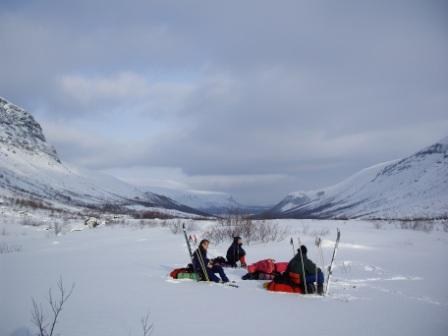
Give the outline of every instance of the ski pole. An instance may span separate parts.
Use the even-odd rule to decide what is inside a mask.
[[[318,249],[320,255],[321,261],[321,269],[323,273],[325,269],[325,264],[323,252],[322,247],[322,240],[320,236],[318,237],[316,237],[315,243]],[[318,274],[316,274],[316,281],[318,284]]]
[[[293,258],[295,256],[296,252],[295,250],[293,238],[291,236],[290,241],[290,243],[292,247],[293,253]]]
[[[322,241],[321,237],[317,237],[315,242],[320,254],[321,259],[321,263],[322,269],[325,269],[325,264],[323,252],[322,247]]]
[[[339,228],[337,228],[337,236],[333,252],[333,254],[328,270],[328,277],[325,291],[325,295],[327,295],[329,290],[331,277],[332,275],[333,267],[335,258],[339,243],[341,235]]]
[[[315,267],[315,286],[316,286],[314,290],[314,293],[317,294],[318,278],[318,267],[316,262]]]

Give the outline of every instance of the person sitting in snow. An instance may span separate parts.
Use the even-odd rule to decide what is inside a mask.
[[[244,249],[242,247],[243,243],[241,237],[234,237],[233,243],[231,245],[228,249],[226,254],[227,262],[231,267],[237,267],[237,262],[241,262],[241,267],[247,267],[246,258],[245,260],[246,253]]]
[[[226,275],[223,269],[220,265],[214,264],[211,260],[207,258],[207,252],[209,244],[209,240],[203,239],[200,243],[198,249],[194,253],[193,260],[193,264],[194,268],[200,275],[203,280],[207,280],[207,275],[209,280],[215,282],[222,282],[226,283],[230,281],[229,280]],[[204,274],[204,267],[207,274]],[[220,278],[215,274],[219,274]]]
[[[303,279],[305,279],[306,285],[307,285],[308,293],[314,293],[314,283],[317,282],[317,293],[322,296],[323,292],[324,275],[320,268],[317,267],[307,256],[307,250],[306,246],[302,245],[297,251],[298,252],[292,259],[288,264],[286,272],[296,273],[300,274],[301,282],[304,288],[304,283]],[[303,270],[305,271],[305,275],[303,275]],[[303,268],[302,265],[302,258],[303,260]]]

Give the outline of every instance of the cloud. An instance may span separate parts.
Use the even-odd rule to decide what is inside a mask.
[[[119,1],[108,1],[106,12],[102,1],[44,2],[3,2],[0,6],[0,39],[2,46],[0,57],[0,91],[2,95],[34,113],[63,158],[94,169],[128,171],[127,178],[139,178],[135,183],[150,181],[186,188],[223,190],[249,201],[272,202],[292,190],[315,188],[336,182],[363,167],[409,154],[445,136],[448,128],[448,58],[446,4],[436,1],[377,1],[368,4],[354,1],[323,2],[286,1],[273,5],[271,1],[219,2],[134,1],[132,7]],[[134,167],[141,167],[140,174],[133,175]]]
[[[133,73],[127,72],[117,74],[113,77],[104,78],[100,77],[88,78],[78,75],[61,77],[60,84],[64,93],[84,104],[89,104],[97,100],[115,100],[119,101],[125,99],[142,97],[150,92],[150,87],[143,77]]]

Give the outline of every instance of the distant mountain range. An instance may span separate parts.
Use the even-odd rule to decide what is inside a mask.
[[[106,209],[110,211],[151,211],[168,213],[176,216],[205,215],[203,212],[184,205],[165,196],[141,190],[113,177],[73,166],[61,161],[56,151],[46,140],[41,127],[30,113],[0,97],[0,197],[1,203],[13,203],[18,201],[31,200],[35,202],[44,202],[47,206],[59,208],[64,207],[99,209]]]
[[[222,192],[218,192],[194,190],[177,190],[165,188],[152,188],[152,191],[165,195],[175,200],[180,203],[207,213],[215,215],[240,214],[253,214],[268,210],[271,207],[245,205],[239,202],[230,194]]]
[[[398,160],[382,163],[365,169],[343,181],[333,186],[317,190],[296,192],[291,193],[271,209],[265,212],[260,216],[270,218],[312,218],[323,219],[332,218],[395,219],[421,219],[448,218],[448,136],[434,144],[408,157]]]
[[[153,212],[182,217],[206,216],[210,214],[244,213],[261,214],[255,216],[263,218],[320,218],[407,219],[448,218],[448,137],[403,159],[379,164],[365,169],[345,180],[331,187],[310,191],[292,192],[272,208],[242,205],[229,194],[216,192],[192,191],[179,191],[162,188],[149,191],[140,189],[113,177],[84,169],[62,162],[56,151],[46,140],[41,127],[30,113],[0,97],[0,205],[29,202],[49,208],[63,208],[75,210],[80,208],[129,213]]]

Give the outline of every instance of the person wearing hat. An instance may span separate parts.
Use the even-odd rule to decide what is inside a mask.
[[[309,259],[307,255],[307,249],[305,245],[303,245],[296,251],[298,252],[291,260],[288,264],[286,272],[295,273],[300,274],[300,279],[305,279],[307,286],[308,292],[310,293],[314,292],[314,283],[317,282],[317,294],[322,295],[323,293],[324,275],[320,268],[317,267],[314,262]],[[303,280],[301,282],[303,287]],[[305,276],[303,273],[304,270]]]
[[[226,256],[228,265],[232,267],[237,267],[237,262],[241,262],[241,267],[247,267],[246,258],[245,260],[246,253],[244,249],[242,247],[243,243],[241,237],[236,236],[238,237],[234,237],[233,243],[231,245],[228,249],[227,252]]]

